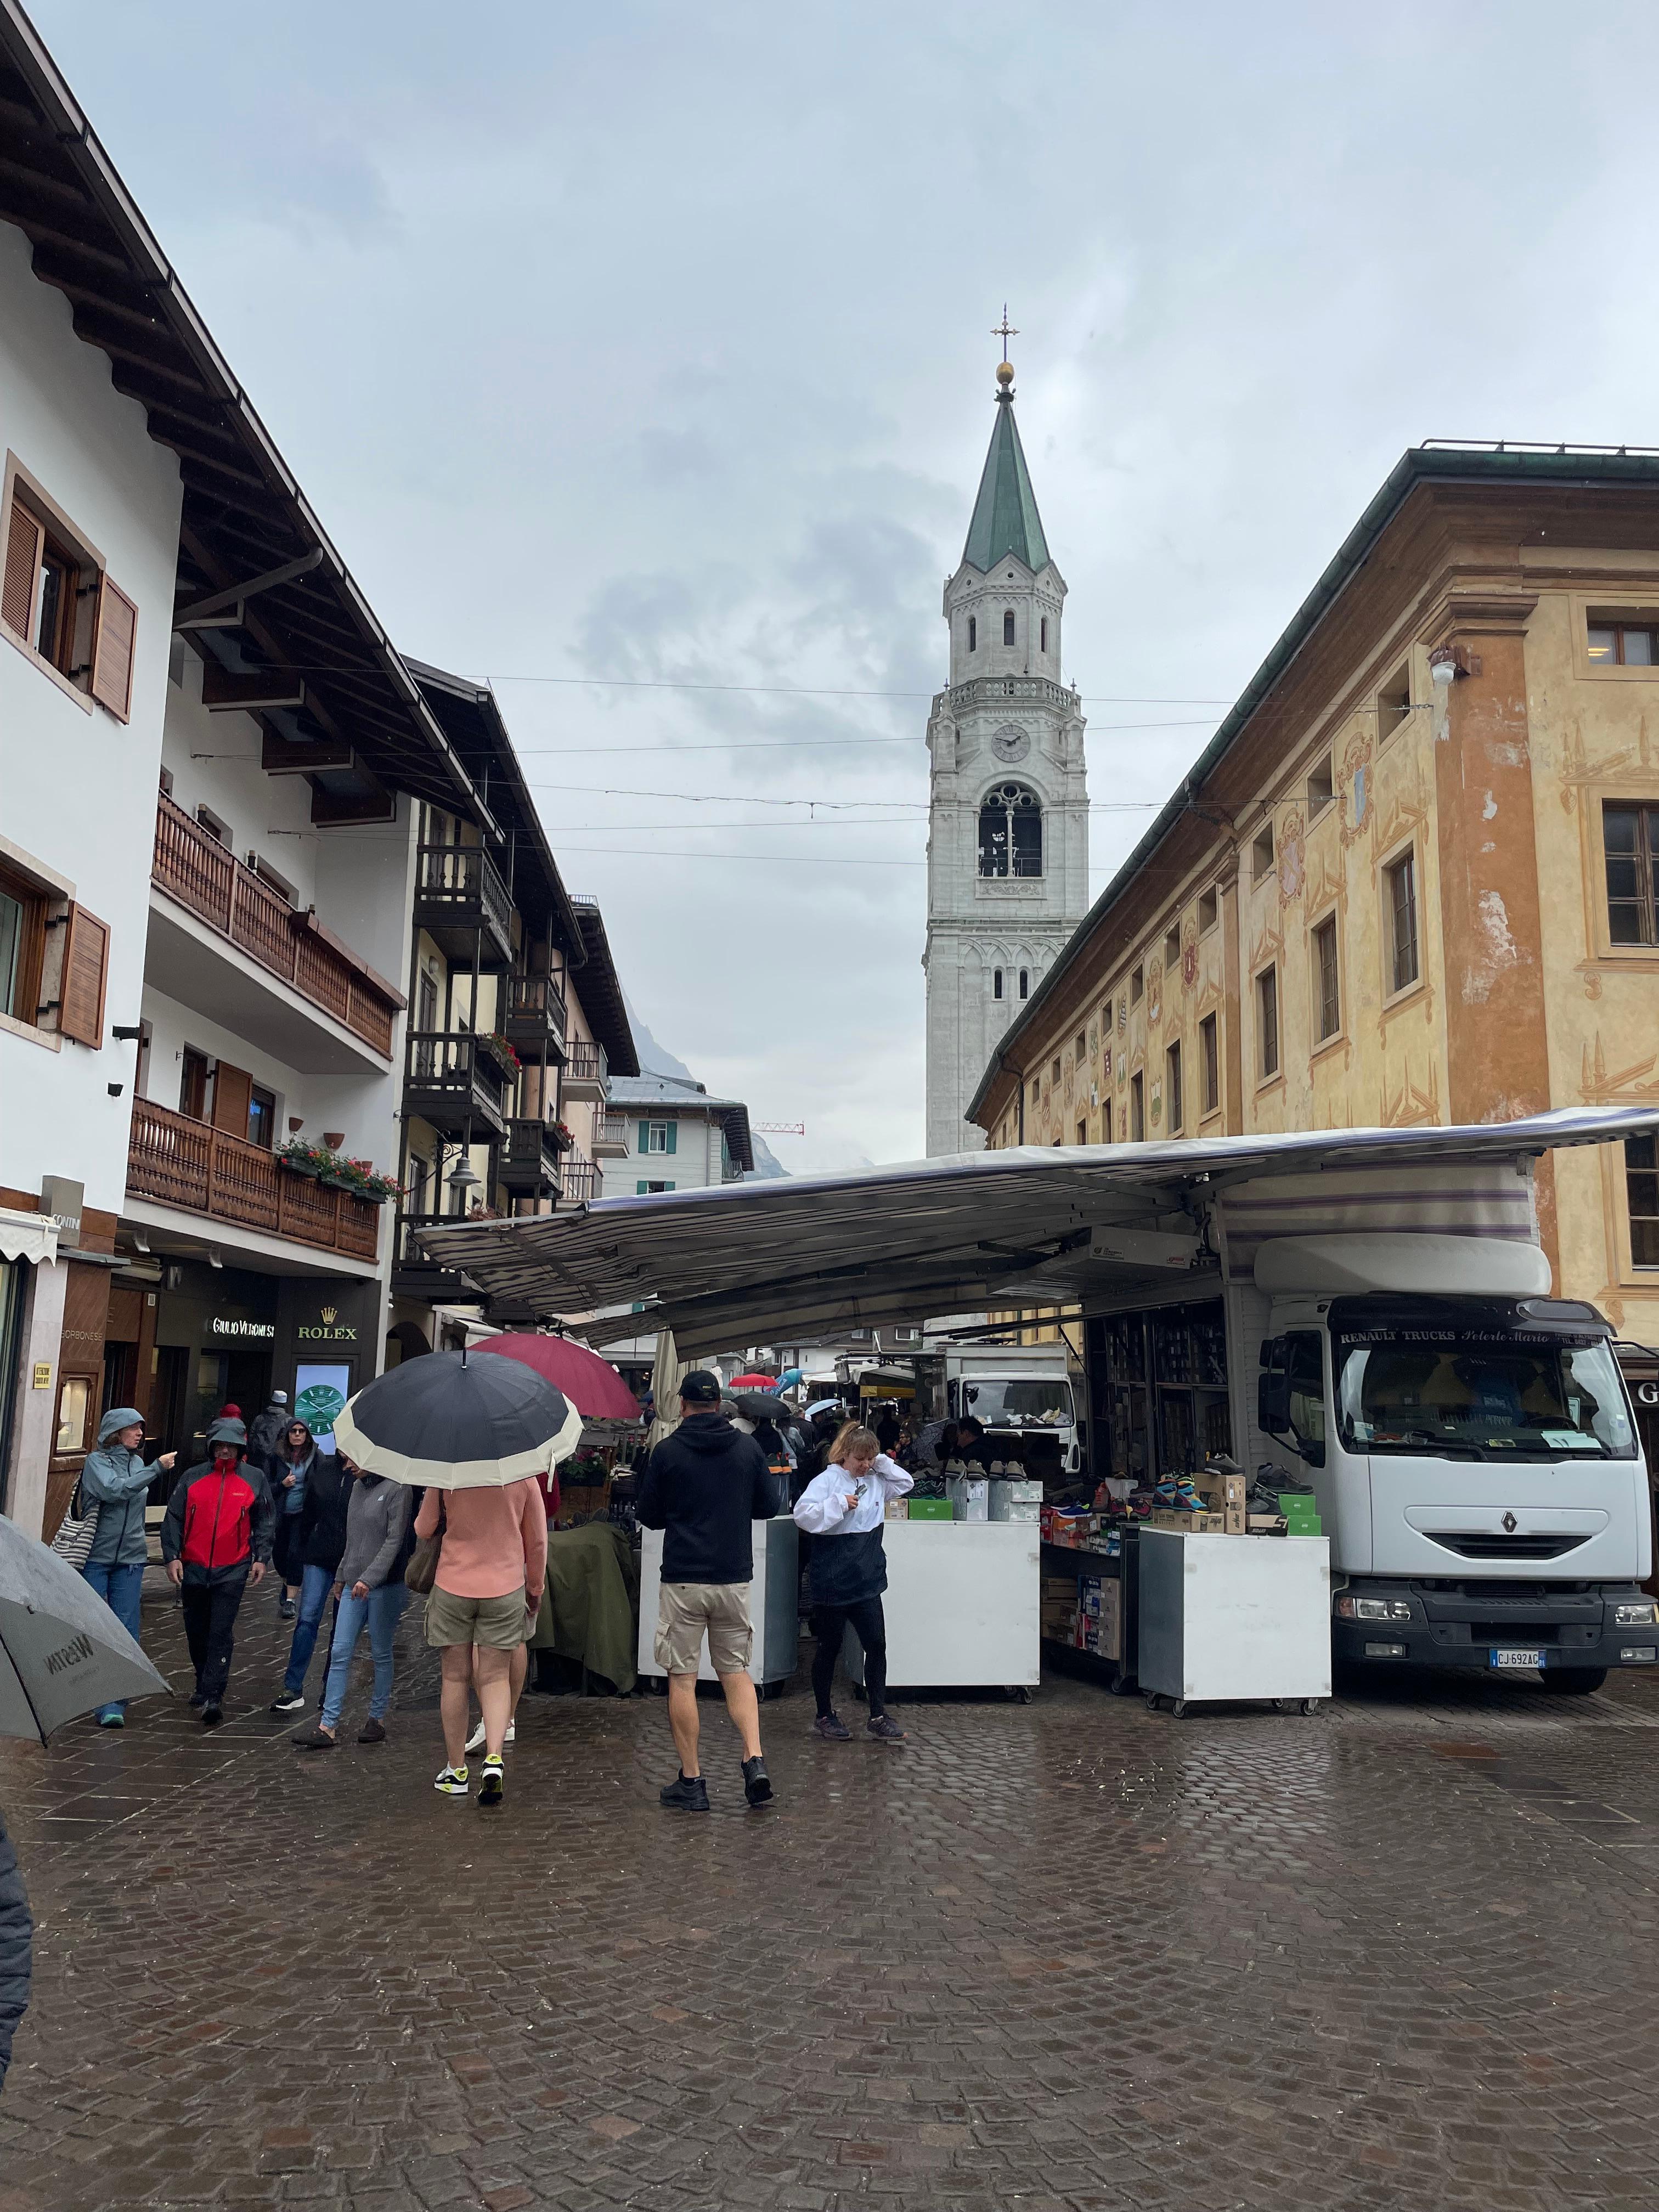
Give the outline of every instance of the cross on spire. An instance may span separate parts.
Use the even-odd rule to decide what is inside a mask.
[[[1007,341],[1020,332],[1009,323],[1007,305],[1005,301],[1003,322],[1000,326],[994,326],[991,335],[997,335],[1003,340],[1002,358],[1006,361],[1008,349]]]

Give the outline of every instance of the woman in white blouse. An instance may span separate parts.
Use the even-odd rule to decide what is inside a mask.
[[[880,1451],[871,1430],[848,1421],[836,1436],[825,1469],[805,1487],[793,1510],[797,1525],[817,1539],[806,1568],[816,1645],[811,1675],[817,1709],[812,1733],[828,1741],[849,1741],[851,1732],[834,1711],[830,1694],[836,1662],[849,1624],[863,1648],[869,1711],[866,1732],[880,1741],[903,1741],[905,1735],[885,1710],[886,1646],[882,1596],[887,1580],[883,1532],[887,1502],[912,1490],[914,1478]]]

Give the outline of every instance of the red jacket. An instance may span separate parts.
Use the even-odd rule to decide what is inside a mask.
[[[245,1570],[253,1559],[270,1561],[275,1509],[265,1475],[246,1457],[222,1474],[210,1460],[187,1469],[176,1484],[161,1527],[161,1543],[164,1562],[183,1561],[186,1581],[213,1581]]]

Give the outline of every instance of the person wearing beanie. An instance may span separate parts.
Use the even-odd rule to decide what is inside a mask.
[[[271,1553],[274,1511],[265,1474],[248,1458],[246,1431],[239,1419],[213,1421],[206,1433],[210,1457],[185,1471],[174,1488],[161,1529],[161,1552],[171,1581],[180,1589],[186,1638],[197,1679],[191,1705],[201,1711],[204,1728],[220,1725],[234,1646],[234,1627],[245,1589],[262,1581]]]
[[[147,1553],[145,1506],[149,1487],[157,1469],[171,1471],[177,1455],[170,1452],[147,1464],[143,1455],[144,1418],[136,1407],[110,1408],[100,1419],[97,1448],[87,1456],[79,1480],[83,1502],[96,1508],[97,1527],[82,1574],[137,1642],[140,1633],[140,1595]],[[118,1700],[100,1706],[96,1717],[100,1727],[117,1729],[125,1726],[125,1703]]]

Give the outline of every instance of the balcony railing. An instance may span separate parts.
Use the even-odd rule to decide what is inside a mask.
[[[562,1081],[562,1090],[567,1097],[603,1101],[608,1088],[608,1060],[603,1048],[596,1043],[582,1042],[571,1044],[568,1050]]]
[[[514,1047],[526,1048],[538,1057],[544,1046],[554,1060],[562,1058],[566,1031],[566,1006],[557,979],[550,975],[514,974],[508,980],[503,1030]]]
[[[1039,702],[1064,709],[1073,708],[1080,703],[1076,691],[1046,678],[1016,676],[975,678],[949,688],[948,699],[952,712],[977,704],[995,703],[1011,700]]]
[[[297,911],[164,793],[158,805],[152,878],[157,886],[386,1057],[392,1053],[393,1016],[403,1002],[349,960],[320,933],[311,914]]]
[[[372,1262],[378,1254],[380,1207],[364,1198],[281,1168],[271,1152],[179,1113],[135,1099],[129,1143],[128,1194]]]
[[[480,847],[438,844],[418,848],[414,917],[453,961],[470,962],[476,949],[483,967],[503,967],[510,961],[512,944],[512,901],[504,881],[488,854]]]
[[[459,1273],[427,1257],[416,1242],[416,1234],[422,1229],[455,1225],[464,1217],[451,1213],[399,1213],[396,1225],[392,1278],[392,1296],[450,1303],[483,1304],[482,1297],[469,1288]]]
[[[404,1114],[418,1115],[444,1133],[458,1133],[470,1121],[500,1135],[505,1133],[509,1076],[482,1039],[468,1032],[411,1031],[408,1034],[404,1107]]]
[[[550,1126],[544,1120],[515,1118],[508,1121],[507,1140],[500,1151],[498,1175],[503,1187],[514,1196],[557,1196],[562,1180],[561,1155],[554,1142]]]
[[[563,1155],[559,1166],[559,1182],[563,1201],[567,1204],[590,1203],[602,1196],[602,1173],[597,1164],[577,1150],[573,1149]]]
[[[597,1119],[593,1133],[595,1158],[626,1158],[630,1149],[630,1124],[627,1115],[607,1111]]]

